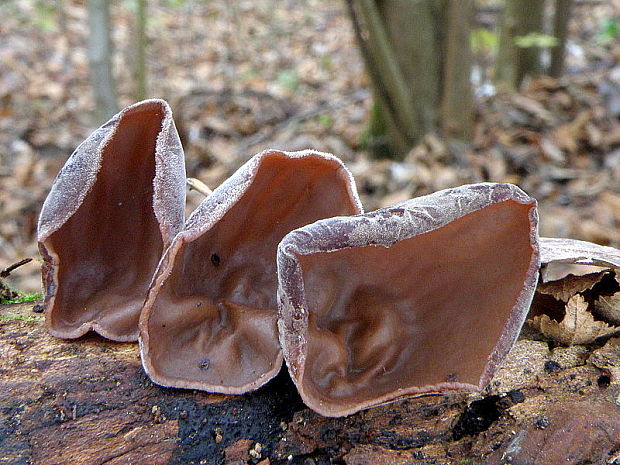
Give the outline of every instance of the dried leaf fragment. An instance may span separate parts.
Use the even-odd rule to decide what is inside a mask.
[[[616,326],[620,326],[620,290],[614,294],[609,296],[603,295],[594,303],[593,313],[601,319],[610,323]]]
[[[620,268],[620,250],[612,247],[603,246],[589,242],[570,239],[558,238],[540,238],[541,254],[541,264],[544,265],[555,262],[594,265],[604,267]]]
[[[620,285],[616,278],[616,273],[611,270],[607,270],[580,276],[569,275],[557,280],[539,284],[531,307],[529,323],[548,338],[563,345],[584,344],[590,343],[600,337],[612,334],[620,329],[617,325],[620,311],[614,303],[620,295]]]
[[[611,326],[601,321],[595,320],[591,312],[588,311],[588,304],[582,295],[577,294],[569,298],[566,304],[564,317],[559,323],[546,314],[536,316],[531,319],[531,324],[548,338],[563,345],[585,344],[593,342],[597,338],[611,334],[620,329]]]

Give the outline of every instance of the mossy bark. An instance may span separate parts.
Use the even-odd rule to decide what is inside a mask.
[[[506,0],[502,14],[499,47],[495,71],[495,81],[497,86],[511,91],[518,89],[525,76],[538,74],[542,72],[540,57],[541,49],[535,46],[527,47],[520,47],[517,43],[519,38],[532,33],[543,33],[544,0]]]
[[[389,144],[375,144],[383,155],[390,153],[394,159],[401,157],[427,133],[445,130],[447,136],[467,137],[471,126],[471,110],[473,106],[469,78],[471,66],[471,55],[468,38],[473,1],[459,2],[455,0],[349,0],[350,10],[358,41],[373,84],[376,109],[371,113],[370,135],[376,134],[376,128],[385,128],[385,134],[378,134],[380,138],[386,136]]]
[[[557,39],[558,43],[551,51],[551,61],[549,71],[549,75],[556,78],[562,76],[564,69],[565,52],[568,34],[568,25],[570,20],[573,0],[555,0],[555,7],[553,27],[553,36]]]
[[[448,1],[446,20],[445,55],[443,77],[443,86],[441,108],[441,126],[444,136],[468,141],[471,137],[474,107],[470,74],[473,58],[470,43],[470,26],[473,20],[474,6],[474,0]]]

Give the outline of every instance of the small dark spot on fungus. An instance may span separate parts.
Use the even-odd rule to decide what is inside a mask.
[[[458,374],[456,373],[449,373],[446,377],[446,381],[450,382],[454,382],[458,381]]]
[[[210,258],[213,265],[217,267],[218,266],[220,265],[220,259],[219,255],[215,254],[212,254]]]
[[[210,366],[211,360],[206,358],[206,359],[201,360],[198,365],[201,370],[208,370]]]
[[[560,364],[556,361],[552,360],[547,360],[544,365],[544,370],[549,373],[556,373],[562,370],[562,368]]]
[[[542,417],[536,421],[535,426],[538,429],[544,429],[549,426],[550,422],[548,418],[546,417]]]

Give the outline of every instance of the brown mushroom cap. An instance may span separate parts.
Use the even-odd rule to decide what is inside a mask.
[[[536,202],[515,186],[504,184],[478,184],[442,191],[363,215],[322,220],[292,232],[283,239],[278,250],[280,318],[278,324],[282,348],[290,373],[307,405],[325,416],[342,416],[401,397],[454,390],[476,390],[485,386],[516,339],[525,318],[536,286],[539,263]]]
[[[183,152],[168,104],[161,100],[147,100],[126,108],[97,130],[75,150],[57,177],[45,202],[39,219],[38,232],[39,248],[44,259],[42,271],[46,300],[46,323],[51,335],[64,338],[77,338],[91,329],[108,338],[120,341],[136,341],[138,336],[138,319],[151,279],[164,249],[183,225],[185,196],[185,172]]]
[[[258,388],[276,375],[283,362],[277,334],[276,271],[276,247],[283,236],[292,230],[321,218],[359,213],[361,208],[351,175],[341,162],[333,156],[310,151],[291,153],[268,151],[253,157],[230,178],[205,199],[189,219],[184,229],[175,239],[162,260],[140,320],[140,342],[143,366],[153,381],[164,386],[199,389],[214,392],[238,394]]]

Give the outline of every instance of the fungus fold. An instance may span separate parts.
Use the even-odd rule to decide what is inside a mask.
[[[164,386],[201,389],[213,392],[239,394],[258,388],[278,373],[283,363],[277,334],[276,269],[276,252],[278,243],[290,231],[319,219],[339,215],[349,215],[362,212],[351,174],[338,159],[330,155],[309,151],[289,153],[276,151],[267,151],[253,157],[199,205],[164,255],[157,271],[140,319],[140,343],[143,366],[153,381]]]
[[[278,250],[279,337],[288,369],[306,405],[325,416],[343,416],[402,397],[455,390],[479,390],[489,382],[517,337],[527,313],[536,285],[540,263],[538,242],[536,202],[514,185],[484,183],[445,190],[365,214],[321,220],[291,232],[280,243]]]
[[[185,169],[183,152],[168,103],[161,100],[147,100],[126,108],[98,129],[75,150],[59,173],[43,206],[38,225],[39,249],[44,260],[42,271],[45,295],[46,323],[50,334],[63,338],[77,338],[92,329],[107,338],[119,341],[136,341],[138,336],[138,319],[152,277],[163,251],[183,225],[185,197]]]

